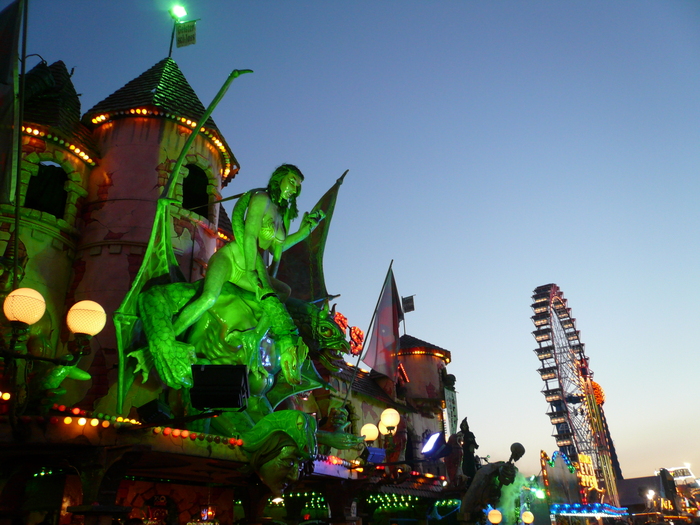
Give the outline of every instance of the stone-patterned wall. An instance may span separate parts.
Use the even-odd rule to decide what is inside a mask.
[[[42,320],[32,328],[32,333],[46,342],[41,345],[42,351],[50,351],[54,355],[63,353],[63,345],[69,336],[64,320],[66,311],[72,304],[65,304],[79,232],[76,226],[79,206],[87,195],[86,187],[91,167],[78,157],[55,143],[41,138],[24,136],[21,163],[20,205],[23,205],[30,178],[38,174],[40,163],[48,161],[58,164],[67,174],[66,190],[67,199],[64,217],[58,218],[49,213],[21,207],[20,214],[19,247],[24,276],[19,286],[34,288],[44,296],[47,306],[47,312]],[[0,254],[9,255],[13,241],[12,236],[15,230],[14,205],[0,205]]]

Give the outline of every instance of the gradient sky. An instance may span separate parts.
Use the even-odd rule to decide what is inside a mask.
[[[608,395],[604,407],[625,477],[650,476],[655,469],[690,464],[700,473],[697,318],[700,308],[698,191],[700,159],[700,4],[696,1],[474,1],[356,0],[352,2],[193,0],[186,3],[190,19],[198,18],[197,45],[174,50],[173,57],[206,106],[233,69],[253,69],[256,73],[238,78],[212,115],[242,166],[225,196],[265,185],[271,171],[282,162],[296,163],[306,175],[300,209],[308,210],[345,170],[350,169],[340,194],[325,256],[327,286],[350,323],[366,329],[391,259],[401,295],[415,295],[416,311],[406,315],[407,333],[452,351],[451,373],[456,374],[460,419],[467,415],[483,456],[507,460],[511,441],[520,441],[528,451],[518,465],[526,475],[539,472],[539,450],[555,451],[535,353],[530,303],[534,287],[556,282],[569,301],[596,378]],[[166,0],[30,0],[28,50],[51,63],[62,59],[70,70],[85,111],[166,56],[172,25]]]

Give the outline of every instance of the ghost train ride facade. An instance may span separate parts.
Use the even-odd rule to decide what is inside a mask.
[[[0,523],[110,523],[132,517],[154,524],[281,521],[371,522],[407,506],[426,510],[446,497],[448,481],[442,460],[428,461],[419,453],[426,436],[436,432],[455,433],[454,377],[445,372],[451,352],[407,335],[398,342],[392,374],[362,371],[341,361],[359,335],[329,304],[320,261],[342,176],[316,205],[325,217],[281,261],[279,275],[292,285],[292,296],[283,303],[276,293],[259,296],[226,281],[212,305],[186,329],[178,333],[178,315],[201,295],[212,256],[244,235],[246,211],[235,208],[230,219],[219,202],[223,187],[238,180],[239,162],[173,59],[162,60],[81,116],[79,100],[63,62],[41,63],[27,73],[22,125],[18,207],[14,206],[12,177],[4,177],[0,207],[1,297],[8,307],[2,320],[0,364]],[[399,416],[373,444],[360,436],[365,423],[379,424],[385,408]],[[29,308],[37,319],[22,317]]]

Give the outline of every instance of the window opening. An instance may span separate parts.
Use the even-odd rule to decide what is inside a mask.
[[[67,197],[66,184],[68,177],[64,169],[58,164],[54,162],[46,161],[40,163],[38,172],[35,176],[30,177],[25,197],[25,207],[48,213],[58,218],[64,218]]]
[[[203,169],[193,163],[186,166],[190,173],[183,179],[183,208],[191,211],[203,217],[208,217],[209,197],[207,192],[208,178]]]

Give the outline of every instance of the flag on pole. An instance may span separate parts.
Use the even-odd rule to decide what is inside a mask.
[[[13,177],[12,160],[15,143],[13,139],[13,132],[15,113],[15,107],[18,85],[17,79],[18,47],[20,30],[21,10],[20,0],[15,0],[0,13],[0,202],[10,202],[12,193],[11,189]]]
[[[191,20],[193,21],[180,22],[176,24],[176,47],[178,48],[196,44],[196,20]]]
[[[398,365],[398,354],[400,347],[399,322],[403,320],[403,312],[401,308],[401,299],[398,293],[391,266],[390,265],[376,310],[374,323],[370,332],[369,342],[366,346],[366,352],[363,361],[375,371],[385,375],[393,380],[396,376]]]

